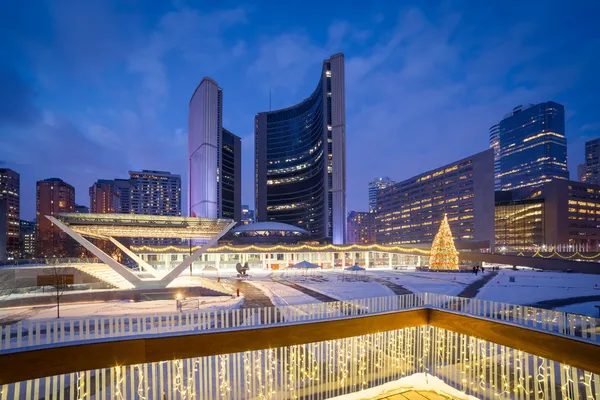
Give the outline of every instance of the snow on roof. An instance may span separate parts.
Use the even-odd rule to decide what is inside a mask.
[[[305,230],[295,226],[283,223],[269,221],[267,222],[259,222],[251,224],[246,225],[242,225],[232,230],[232,233],[241,232],[266,231],[288,231],[295,232],[307,235],[310,233]]]

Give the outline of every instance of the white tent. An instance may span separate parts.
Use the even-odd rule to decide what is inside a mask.
[[[315,264],[311,263],[307,261],[302,261],[294,265],[288,267],[288,268],[299,269],[314,269],[321,268],[321,267]]]
[[[321,267],[315,264],[311,263],[307,261],[302,261],[294,265],[288,267],[288,269],[295,270],[299,271],[300,270],[304,271],[304,275],[305,275],[310,271],[314,271],[320,268],[322,268]]]
[[[346,268],[344,270],[341,278],[344,280],[352,280],[359,279],[359,277],[357,276],[359,272],[362,272],[362,277],[361,275],[360,280],[364,280],[366,277],[366,269],[362,267],[361,267],[357,264],[354,265]]]
[[[361,271],[365,271],[365,268],[361,267],[358,265],[353,265],[353,266],[345,268],[346,271],[356,272]]]

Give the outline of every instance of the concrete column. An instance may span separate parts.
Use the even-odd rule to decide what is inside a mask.
[[[342,257],[342,268],[343,270],[346,266],[345,261],[346,261],[345,252],[343,252],[341,253]]]
[[[387,253],[388,255],[388,264],[389,268],[392,268],[393,262],[393,254],[391,253]]]
[[[221,255],[219,254],[215,254],[215,267],[218,269],[220,269],[220,259]]]

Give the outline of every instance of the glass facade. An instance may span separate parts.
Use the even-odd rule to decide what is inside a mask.
[[[600,184],[600,139],[595,139],[585,143],[585,163],[582,168],[579,179],[583,182],[585,182],[596,185]]]
[[[520,201],[497,202],[495,208],[495,238],[496,248],[504,248],[522,250],[537,246],[545,243],[544,216],[544,200],[522,200]]]
[[[381,177],[375,179],[369,183],[369,212],[375,212],[377,207],[377,194],[382,190],[390,186],[395,183],[388,177]]]
[[[489,129],[490,148],[492,148],[494,152],[494,177],[495,175],[494,186],[495,190],[501,190],[501,182],[499,176],[501,172],[500,143],[500,128],[499,124],[495,124]]]
[[[19,258],[20,252],[20,175],[16,172],[10,169],[3,169],[0,169],[0,199],[5,201],[4,219],[6,226],[6,253],[9,258]]]
[[[326,130],[321,81],[312,96],[297,107],[267,114],[267,140],[268,144],[266,153],[267,171],[267,220],[286,223],[301,227],[316,237],[328,237],[329,212],[325,206],[329,201],[326,176],[327,172],[328,144],[324,134]]]
[[[269,221],[282,222],[305,229],[316,239],[332,238],[334,234],[334,216],[338,206],[345,208],[345,194],[341,205],[334,198],[336,178],[340,182],[338,174],[345,176],[345,171],[338,171],[334,165],[336,157],[343,161],[345,156],[345,147],[334,150],[335,134],[333,126],[334,116],[333,112],[336,93],[332,92],[333,76],[330,59],[323,63],[321,77],[316,88],[310,97],[295,106],[275,111],[260,113],[256,116],[256,217],[258,222]],[[345,238],[345,218],[341,223]],[[345,185],[344,178],[341,185]]]
[[[241,221],[241,192],[240,188],[241,184],[240,180],[241,176],[241,138],[224,128],[223,127],[222,133],[221,170],[221,218],[232,219],[236,221]]]
[[[499,180],[501,190],[510,190],[525,187],[534,187],[539,186],[554,179],[569,179],[569,174],[567,168],[567,144],[565,135],[564,106],[554,102],[547,102],[534,105],[518,106],[501,121],[498,125],[500,173],[495,176]]]

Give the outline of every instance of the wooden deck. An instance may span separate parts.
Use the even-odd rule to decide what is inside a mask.
[[[447,397],[439,394],[432,391],[415,391],[412,390],[403,392],[384,396],[385,397],[378,397],[377,400],[444,400],[451,399],[451,397]]]

